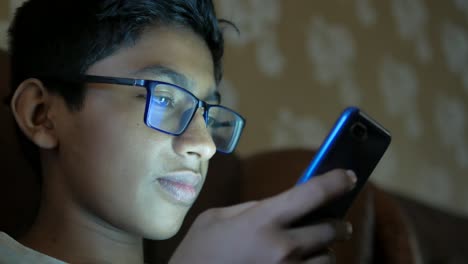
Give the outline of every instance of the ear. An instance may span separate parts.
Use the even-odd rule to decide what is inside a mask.
[[[49,118],[53,101],[52,97],[40,80],[32,78],[23,81],[17,88],[12,98],[11,105],[12,112],[20,128],[25,135],[40,148],[49,149],[55,148],[58,144],[53,121]]]

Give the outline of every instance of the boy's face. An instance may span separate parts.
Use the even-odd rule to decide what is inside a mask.
[[[87,84],[88,87],[83,109],[79,112],[65,113],[56,117],[60,124],[57,134],[59,139],[58,156],[60,169],[66,177],[63,183],[67,196],[82,210],[114,227],[154,239],[163,239],[171,236],[177,232],[186,213],[199,193],[205,178],[208,166],[208,161],[216,151],[214,143],[207,130],[200,109],[196,114],[185,133],[176,137],[159,132],[146,126],[143,120],[145,104],[146,89],[137,87],[108,84]],[[111,56],[96,63],[89,68],[87,74],[116,77],[125,77],[163,81],[176,84],[190,90],[194,95],[203,100],[212,97],[216,90],[212,57],[204,41],[191,31],[169,27],[155,27],[144,32],[135,45],[121,49]]]

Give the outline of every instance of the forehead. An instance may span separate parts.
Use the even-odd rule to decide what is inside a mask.
[[[192,31],[184,28],[174,27],[152,27],[143,31],[140,37],[133,45],[123,47],[112,55],[97,62],[90,67],[87,72],[88,74],[121,77],[152,79],[158,79],[165,78],[164,71],[155,71],[154,68],[168,68],[178,73],[185,78],[179,78],[180,83],[174,83],[192,91],[196,94],[203,94],[211,92],[215,89],[214,67],[211,54],[204,40]],[[175,82],[172,78],[164,81]]]

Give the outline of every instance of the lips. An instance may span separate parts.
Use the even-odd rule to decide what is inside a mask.
[[[201,180],[201,175],[190,171],[184,171],[178,172],[171,173],[162,177],[157,178],[157,181],[162,190],[167,194],[173,199],[179,202],[186,204],[192,204],[196,198],[198,194],[197,187]]]

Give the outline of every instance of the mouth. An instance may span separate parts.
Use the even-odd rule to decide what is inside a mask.
[[[187,205],[191,205],[194,202],[198,195],[198,189],[197,187],[201,181],[201,175],[190,171],[180,171],[182,172],[177,172],[166,175],[163,177],[157,178],[157,182],[163,191],[176,201]]]

